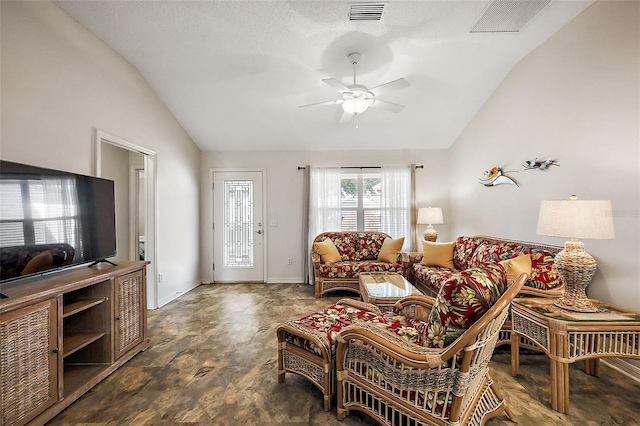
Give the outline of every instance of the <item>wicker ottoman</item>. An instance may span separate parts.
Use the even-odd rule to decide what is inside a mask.
[[[374,305],[351,299],[341,299],[340,301],[324,310],[306,316],[297,320],[288,321],[282,324],[277,328],[278,348],[278,383],[284,382],[286,372],[298,374],[306,378],[322,391],[324,398],[324,410],[328,412],[331,408],[331,400],[336,390],[335,365],[335,350],[337,343],[335,339],[341,329],[355,322],[368,321],[380,314],[380,310]]]

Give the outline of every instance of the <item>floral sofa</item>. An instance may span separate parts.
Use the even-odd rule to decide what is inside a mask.
[[[474,268],[487,263],[496,263],[515,258],[523,254],[529,254],[531,262],[531,272],[528,280],[518,294],[539,297],[557,297],[564,293],[564,286],[554,264],[555,255],[561,251],[563,247],[503,239],[482,235],[470,237],[466,236],[459,237],[454,241],[452,269],[439,266],[427,266],[422,263],[423,254],[419,254],[414,257],[407,276],[410,282],[427,295],[435,295],[447,280],[470,268]],[[499,340],[498,345],[509,344],[511,323],[507,321]],[[528,348],[534,348],[523,340],[522,345]]]
[[[399,251],[397,258],[392,261],[379,260],[385,239],[389,239],[396,242],[387,233],[368,231],[355,231],[353,232],[325,232],[320,234],[313,240],[311,256],[313,264],[315,283],[315,296],[319,298],[328,292],[338,290],[346,290],[359,294],[359,272],[394,272],[404,275],[408,271],[409,263],[409,254]],[[318,251],[317,244],[323,242],[330,239],[337,250],[339,258],[332,262],[326,262]]]

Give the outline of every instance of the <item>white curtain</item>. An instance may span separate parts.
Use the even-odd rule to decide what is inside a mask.
[[[339,231],[341,227],[340,196],[340,181],[341,173],[339,168],[311,168],[310,181],[309,230],[309,237],[311,242],[320,232]]]
[[[340,193],[340,169],[336,168],[310,168],[309,215],[308,242],[309,249],[315,237],[322,232],[337,231],[341,230]],[[313,267],[311,263],[308,266],[310,281],[313,281]]]
[[[411,243],[411,228],[410,223],[411,215],[410,211],[411,205],[411,169],[407,167],[388,168],[384,167],[381,170],[381,231],[386,233],[394,238],[405,237],[403,251],[409,251]]]

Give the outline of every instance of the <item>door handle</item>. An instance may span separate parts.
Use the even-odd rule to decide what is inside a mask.
[[[256,234],[262,234],[262,230],[255,231],[258,233]]]

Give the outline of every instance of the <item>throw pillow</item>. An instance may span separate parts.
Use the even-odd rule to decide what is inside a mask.
[[[432,346],[442,348],[448,346],[458,338],[491,308],[508,287],[505,270],[499,264],[489,263],[477,268],[470,269],[453,274],[442,286],[439,291],[429,317],[426,333],[426,340],[430,341]]]
[[[518,278],[522,273],[526,273],[530,278],[532,271],[532,265],[531,258],[530,254],[523,254],[512,259],[504,260],[499,262],[504,268],[506,272],[508,282],[511,282]]]
[[[423,253],[422,264],[428,266],[435,266],[444,267],[450,269],[454,269],[453,256],[455,246],[455,242],[443,243],[428,242],[426,241],[422,243],[424,248]]]
[[[396,263],[401,252],[404,241],[404,237],[402,237],[397,239],[387,238],[384,241],[380,250],[377,260],[380,262]]]
[[[320,242],[313,243],[316,250],[320,255],[323,263],[333,263],[341,261],[341,257],[335,245],[331,239],[327,238]]]

